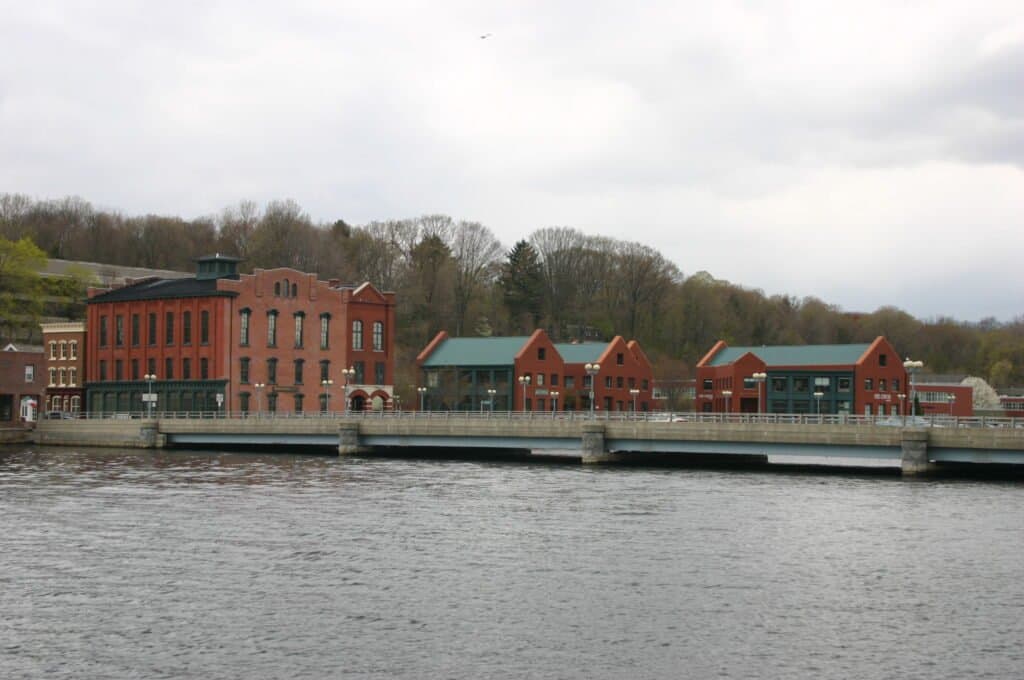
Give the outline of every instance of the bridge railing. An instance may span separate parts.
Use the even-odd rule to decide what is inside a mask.
[[[239,412],[235,411],[153,411],[152,416],[143,410],[111,413],[80,413],[42,414],[42,420],[61,420],[76,419],[97,420],[162,419],[301,420],[347,419],[413,419],[478,420],[496,419],[537,421],[554,419],[576,421],[596,420],[608,422],[697,423],[722,424],[843,425],[885,427],[987,428],[1007,428],[1024,429],[1024,418],[992,417],[988,416],[962,417],[939,415],[917,416],[833,414],[777,414],[666,412],[538,411],[398,411],[387,410],[351,412],[322,412],[318,411],[295,413],[260,411]]]

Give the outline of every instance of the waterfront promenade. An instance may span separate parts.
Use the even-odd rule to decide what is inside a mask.
[[[889,462],[907,475],[927,474],[949,464],[995,464],[1024,466],[1024,423],[998,418],[874,418],[858,416],[790,416],[739,414],[610,414],[594,417],[587,413],[455,412],[430,413],[366,413],[354,414],[312,414],[284,417],[262,414],[164,414],[155,418],[132,417],[41,421],[34,434],[40,444],[79,446],[123,446],[143,448],[240,446],[255,447],[322,447],[342,455],[400,450],[461,450],[578,452],[582,464],[625,463],[641,455],[713,457],[767,462],[769,456],[804,456],[827,460],[856,459]]]

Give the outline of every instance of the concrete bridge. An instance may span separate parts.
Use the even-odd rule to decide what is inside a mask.
[[[226,445],[262,447],[315,446],[344,455],[406,449],[578,452],[582,464],[620,463],[640,455],[656,454],[764,461],[771,455],[802,456],[847,462],[853,459],[889,462],[907,475],[927,474],[948,463],[1020,465],[1024,471],[1024,427],[1014,427],[1015,422],[961,423],[955,427],[917,420],[906,427],[855,417],[842,419],[799,416],[788,420],[773,416],[717,417],[693,416],[680,421],[628,416],[590,419],[584,414],[367,414],[351,415],[311,415],[296,417],[178,417],[41,421],[37,426],[36,441],[45,444],[78,446],[179,447],[214,447]]]

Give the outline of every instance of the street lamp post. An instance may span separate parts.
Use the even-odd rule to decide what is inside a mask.
[[[490,412],[492,416],[494,412],[494,399],[495,401],[497,391],[493,388],[488,388],[487,391],[490,407]]]
[[[637,400],[640,390],[637,388],[630,388],[629,392],[631,396],[632,400],[633,413],[636,414],[637,410]]]
[[[906,398],[906,394],[900,393],[898,397],[900,404],[900,414],[901,412],[904,427],[906,423],[906,407],[905,402]]]
[[[518,378],[518,382],[522,387],[522,409],[525,413],[526,409],[526,390],[531,381],[531,375],[523,375]]]
[[[727,389],[722,391],[722,395],[726,400],[726,414],[731,413],[731,401],[732,391]]]
[[[953,407],[956,400],[955,394],[948,394],[949,410],[949,414],[951,418],[953,415]]]
[[[560,392],[558,391],[551,391],[550,395],[552,399],[552,413],[557,412],[557,403]]]
[[[347,417],[349,409],[349,381],[355,376],[355,372],[354,368],[351,367],[347,368],[343,368],[341,372],[344,378],[344,404],[343,412]]]
[[[333,384],[333,379],[325,379],[320,381],[325,394],[325,412],[330,415],[330,388]]]
[[[426,387],[421,386],[416,388],[419,395],[420,409],[421,412],[425,410],[425,398],[427,391]]]
[[[915,394],[914,377],[916,372],[924,366],[923,362],[919,360],[911,360],[908,356],[903,363],[904,368],[909,374],[910,391],[909,398],[912,415],[917,415],[915,404]]]
[[[147,374],[143,376],[147,383],[147,417],[151,419],[152,418],[153,402],[154,397],[153,388],[153,383],[156,379],[156,374]]]
[[[751,377],[757,388],[758,414],[762,414],[762,386],[766,381],[768,375],[764,372],[754,372]]]
[[[814,391],[813,395],[816,401],[816,413],[820,419],[821,413],[821,400],[824,395],[824,393],[820,391]]]
[[[591,419],[594,419],[595,415],[595,406],[594,401],[595,397],[594,384],[597,376],[600,370],[600,364],[595,362],[596,363],[586,363],[584,367],[585,371],[589,377],[589,396]]]
[[[262,410],[262,391],[267,384],[259,382],[254,384],[257,396],[257,417],[261,416]]]

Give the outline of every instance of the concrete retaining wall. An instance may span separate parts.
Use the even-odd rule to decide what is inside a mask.
[[[53,420],[39,422],[32,439],[39,444],[62,446],[131,448],[155,448],[163,445],[163,436],[157,433],[155,421],[142,420]]]

